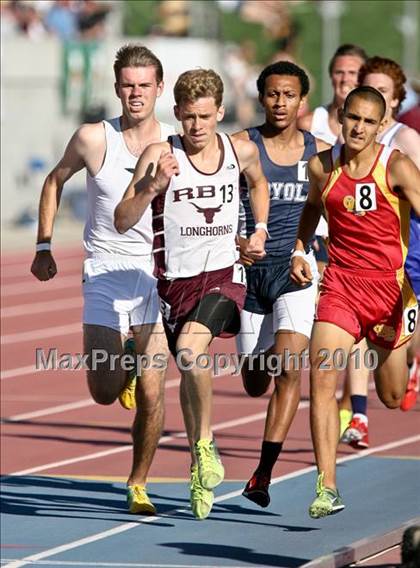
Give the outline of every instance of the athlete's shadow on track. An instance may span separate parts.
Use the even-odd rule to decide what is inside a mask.
[[[267,509],[263,510],[242,505],[218,503],[213,507],[209,520],[212,522],[228,522],[237,525],[245,524],[255,526],[264,526],[281,529],[285,532],[294,532],[299,533],[316,531],[321,530],[316,527],[289,525],[276,523],[274,519],[282,517],[282,514],[271,511]],[[196,522],[191,511],[177,511],[167,516],[168,518],[181,519],[188,521],[192,520]],[[249,502],[244,499],[245,505]],[[265,519],[270,522],[262,522]]]
[[[73,424],[48,422],[28,421],[19,421],[19,422],[3,420],[4,424],[9,423],[13,423],[47,430],[52,427],[55,431],[66,430],[82,430],[80,431],[96,430],[100,432],[107,431],[125,435],[127,439],[122,439],[110,440],[109,437],[103,439],[83,437],[77,437],[71,434],[67,436],[55,434],[50,434],[16,433],[8,433],[3,436],[10,438],[29,439],[48,441],[56,441],[71,444],[86,444],[92,446],[99,446],[103,447],[118,446],[131,443],[130,433],[131,429],[128,427],[121,427],[97,425],[92,425],[85,423]],[[178,433],[180,431],[168,431],[164,430],[161,436],[170,436]]]
[[[178,543],[163,543],[159,546],[165,546],[169,548],[175,548],[185,555],[190,555],[202,557],[224,558],[232,560],[245,561],[254,566],[260,565],[292,568],[301,566],[306,563],[308,559],[296,557],[284,556],[273,554],[264,554],[256,552],[249,548],[233,546],[229,546],[221,543],[217,544],[202,543],[180,542]]]
[[[260,448],[239,448],[236,446],[219,448],[219,450],[221,457],[232,457],[236,459],[253,460],[258,458],[260,453]],[[305,448],[287,449],[287,448],[282,451],[283,456],[282,461],[291,463],[295,463],[312,466],[314,462],[312,458],[308,459],[298,459],[299,454],[312,454],[312,448]],[[159,444],[159,451],[163,450],[176,453],[181,453],[189,456],[190,450],[185,441],[184,445],[174,445],[171,443],[165,443]],[[237,436],[229,435],[228,437],[233,439],[238,438],[247,438],[247,436]],[[285,456],[290,456],[297,455],[296,459],[292,459]],[[217,438],[221,439],[223,436],[218,433]]]
[[[8,514],[17,517],[38,516],[42,518],[49,517],[73,519],[102,520],[116,522],[141,521],[145,517],[137,517],[128,513],[126,506],[124,484],[119,484],[48,477],[24,477],[4,476],[1,480],[2,485],[1,500],[1,509],[5,519]],[[186,499],[178,499],[176,503],[170,502],[162,495],[150,495],[155,498],[160,515],[173,510],[175,505],[178,508],[185,507]],[[173,526],[163,519],[154,523],[155,526]]]
[[[74,430],[97,430],[103,432],[113,432],[126,434],[130,434],[130,427],[99,424],[92,424],[84,422],[78,423],[74,422],[68,423],[50,421],[28,420],[8,420],[7,418],[1,420],[1,424],[15,424],[21,426],[27,426],[31,428],[37,427],[42,428],[46,428],[61,429],[59,428]]]
[[[17,518],[31,516],[105,520],[114,522],[141,521],[145,517],[135,517],[127,512],[125,500],[125,488],[123,483],[101,482],[96,481],[36,476],[4,476],[2,479],[1,508],[3,515],[12,515]],[[312,527],[303,527],[273,523],[273,518],[283,516],[275,512],[248,507],[244,498],[244,505],[216,503],[210,520],[275,527],[291,532],[305,532],[319,530]],[[158,515],[164,517],[159,521],[154,521],[154,526],[171,526],[166,520],[175,519],[196,522],[189,508],[188,483],[184,485],[177,484],[177,492],[163,490],[165,494],[158,494],[151,490],[149,494],[158,509]],[[272,521],[265,524],[264,519]],[[176,495],[179,489],[180,496]]]
[[[273,517],[282,517],[282,514],[266,510],[256,509],[240,505],[230,504],[216,504],[212,512],[212,520],[221,520],[225,522],[230,520],[230,515],[234,515],[236,517],[232,520],[235,524],[248,523],[244,518],[237,519],[237,515],[246,515],[246,517],[251,515],[258,516],[262,518]],[[269,526],[283,529],[288,532],[311,532],[320,530],[319,528],[310,526],[296,526],[292,525],[278,524],[271,522]],[[218,512],[223,513],[229,513],[228,517],[223,516],[219,518],[213,516],[213,513],[217,514]],[[267,524],[265,523],[260,523],[254,519],[249,522],[251,524]],[[248,501],[244,499],[244,503]]]

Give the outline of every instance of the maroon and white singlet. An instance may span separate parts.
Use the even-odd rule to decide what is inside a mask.
[[[231,142],[227,135],[221,133],[217,135],[221,156],[217,170],[212,173],[201,172],[193,165],[183,146],[182,138],[177,135],[169,138],[173,153],[178,161],[180,174],[172,177],[167,191],[152,201],[153,228],[154,235],[153,248],[155,262],[155,275],[160,279],[168,279],[189,278],[205,272],[219,270],[233,265],[239,256],[235,240],[238,224],[239,200],[239,164]]]

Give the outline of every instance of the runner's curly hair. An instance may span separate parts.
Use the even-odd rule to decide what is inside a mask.
[[[298,77],[301,87],[301,98],[308,94],[310,86],[309,79],[305,71],[294,63],[287,61],[278,61],[264,68],[257,80],[257,88],[260,96],[264,96],[266,78],[272,75],[286,75]]]
[[[398,114],[401,104],[406,97],[406,92],[404,85],[406,81],[406,77],[400,65],[391,59],[375,56],[366,61],[364,65],[360,68],[358,77],[359,83],[361,85],[368,74],[381,73],[390,77],[393,81],[394,87],[393,98],[398,99],[399,105],[393,111],[393,117]]]
[[[195,102],[197,99],[205,97],[213,97],[215,101],[216,106],[220,107],[222,103],[224,87],[221,77],[214,71],[210,69],[194,69],[182,73],[178,78],[174,87],[174,97],[177,106],[184,102]]]

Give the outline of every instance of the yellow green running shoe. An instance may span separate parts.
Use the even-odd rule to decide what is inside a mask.
[[[127,488],[127,503],[130,513],[136,514],[155,515],[156,513],[156,508],[151,502],[146,492],[146,487],[142,485],[128,485]]]
[[[320,518],[329,515],[335,514],[346,508],[337,490],[326,488],[323,483],[324,474],[322,471],[318,476],[317,481],[316,494],[317,496],[309,508],[309,515],[313,518]]]
[[[346,430],[349,426],[352,419],[353,414],[351,410],[345,409],[344,408],[339,410],[340,430],[340,440]]]
[[[198,465],[194,464],[191,468],[190,497],[190,501],[193,514],[197,519],[204,520],[210,514],[213,504],[214,498],[213,491],[205,489],[200,482],[198,470]]]
[[[125,384],[122,390],[119,395],[119,401],[122,406],[127,410],[131,410],[136,408],[136,387],[137,381],[136,364],[135,366],[136,358],[136,353],[135,342],[133,338],[130,338],[125,341],[124,346],[124,354],[128,354],[133,357],[134,365],[133,369],[127,372],[127,379]]]
[[[198,471],[200,482],[203,488],[210,490],[219,485],[224,480],[224,468],[222,464],[216,447],[213,441],[208,439],[201,439],[194,445],[194,451],[197,461],[198,467]]]

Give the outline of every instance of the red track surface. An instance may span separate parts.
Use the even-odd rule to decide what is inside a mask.
[[[56,250],[59,275],[48,283],[38,283],[29,271],[33,253],[6,254],[2,261],[2,346],[2,419],[27,415],[13,423],[7,422],[2,429],[2,473],[7,474],[29,470],[37,474],[104,477],[109,476],[125,477],[130,469],[130,425],[133,415],[115,404],[107,408],[90,403],[83,372],[57,371],[34,372],[29,368],[35,365],[35,349],[56,347],[61,354],[81,352],[81,296],[80,281],[82,253],[79,248]],[[257,462],[268,398],[252,399],[245,394],[239,376],[223,376],[214,380],[214,410],[213,423],[219,425],[216,435],[226,469],[227,479],[247,479]],[[167,376],[165,433],[150,473],[152,477],[187,478],[189,461],[186,440],[172,437],[184,432],[175,379],[179,376],[172,362]],[[419,434],[419,405],[409,413],[385,410],[372,392],[369,407],[371,445],[376,446]],[[274,474],[279,475],[303,468],[313,463],[309,431],[307,400],[307,372],[303,380],[302,408],[298,412],[280,460]],[[420,442],[381,453],[385,455],[420,456]],[[233,341],[215,340],[214,352],[234,352]],[[81,407],[52,411],[55,407],[80,402]],[[99,452],[108,452],[100,457],[83,459]],[[56,467],[47,464],[65,461],[70,463]],[[352,449],[341,447],[342,453],[353,453]],[[39,411],[49,412],[41,416],[32,416]],[[240,424],[224,424],[236,420],[243,420]]]

